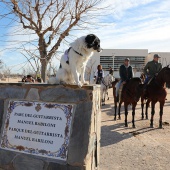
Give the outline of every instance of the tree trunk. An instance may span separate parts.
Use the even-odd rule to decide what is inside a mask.
[[[47,66],[48,62],[44,59],[45,60],[41,60],[41,77],[43,80],[43,82],[46,82],[47,80],[47,76],[46,78],[47,73],[46,75],[47,70]]]

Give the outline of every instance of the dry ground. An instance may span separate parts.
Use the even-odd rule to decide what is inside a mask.
[[[15,77],[17,78],[10,78],[0,79],[0,83],[18,83],[18,81],[21,81],[21,78]]]
[[[139,101],[136,110],[136,128],[134,129],[132,128],[131,119],[131,107],[129,107],[129,111],[128,120],[129,127],[127,128],[124,127],[124,110],[122,106],[121,120],[113,121],[114,107],[113,99],[112,94],[112,89],[109,89],[109,94],[110,100],[106,101],[106,105],[102,107],[102,116],[101,139],[101,143],[100,170],[170,170],[170,125],[169,127],[170,119],[170,89],[168,89],[168,94],[166,103],[164,109],[163,121],[164,123],[163,129],[158,129],[159,121],[159,103],[156,104],[156,110],[154,124],[154,128],[149,128],[150,120],[146,120],[141,120],[141,109]],[[149,119],[150,119],[150,107],[149,109]]]

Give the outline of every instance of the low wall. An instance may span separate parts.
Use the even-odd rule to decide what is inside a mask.
[[[27,170],[25,169],[34,170],[92,170],[99,169],[100,142],[101,115],[100,106],[100,86],[96,85],[92,86],[84,86],[81,88],[76,87],[78,86],[70,85],[64,86],[60,85],[38,84],[9,83],[2,83],[0,86],[0,118],[1,138],[3,133],[4,123],[6,116],[6,103],[10,100],[15,100],[34,101],[45,102],[66,103],[70,103],[76,105],[72,121],[70,133],[70,137],[68,147],[68,151],[66,161],[64,161],[28,154],[7,150],[0,147],[0,168],[6,170],[13,170]]]

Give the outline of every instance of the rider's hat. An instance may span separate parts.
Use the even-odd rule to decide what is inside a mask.
[[[158,54],[154,54],[154,58],[161,58]]]
[[[129,58],[125,58],[125,61],[130,61],[130,59]]]

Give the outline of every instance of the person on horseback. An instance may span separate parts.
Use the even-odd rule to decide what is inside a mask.
[[[148,62],[144,68],[144,73],[146,78],[144,84],[147,84],[145,85],[149,84],[154,77],[157,76],[158,72],[162,69],[162,65],[163,64],[159,63],[159,58],[161,58],[158,54],[154,54],[153,59],[153,60]]]
[[[131,61],[129,60],[131,59],[127,58],[124,60],[124,64],[120,66],[119,70],[120,80],[116,85],[116,93],[117,101],[119,101],[119,97],[118,93],[121,85],[123,84],[123,85],[127,83],[132,77],[133,79],[133,69],[129,62]]]
[[[109,67],[109,75],[110,73],[113,77],[113,71],[112,67]]]
[[[97,71],[95,72],[95,76],[94,77],[96,81],[96,84],[101,84],[101,81],[104,76],[104,72],[102,68],[102,65],[98,65],[97,67]]]

